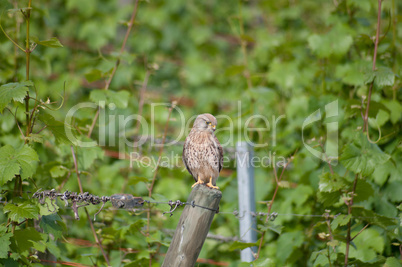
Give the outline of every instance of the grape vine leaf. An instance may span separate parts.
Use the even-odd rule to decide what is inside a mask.
[[[35,162],[39,160],[38,156],[35,150],[26,145],[23,146],[18,149],[16,149],[10,145],[6,145],[0,148],[0,185],[3,185],[7,182],[13,179],[15,175],[21,175],[22,180],[32,176],[36,170],[36,166]]]
[[[56,120],[53,116],[47,113],[41,113],[39,114],[38,119],[43,122],[52,133],[55,137],[57,142],[60,144],[64,143],[65,144],[71,144],[70,140],[67,136],[65,131],[65,127],[70,127],[61,122]]]
[[[6,233],[7,228],[4,226],[0,226],[0,258],[7,258],[10,245],[10,238],[13,234],[12,232]]]
[[[374,190],[371,184],[364,180],[364,179],[360,179],[357,181],[355,193],[354,202],[358,202],[367,200],[368,199],[372,196],[374,195]]]
[[[348,181],[336,173],[332,174],[328,172],[323,174],[320,177],[319,188],[320,192],[332,192],[337,191],[344,188],[348,186]]]
[[[373,79],[377,88],[381,88],[387,86],[392,86],[395,82],[395,75],[390,68],[386,67],[378,67],[377,70],[370,70],[365,73],[365,83],[368,84],[373,82]]]
[[[238,249],[242,250],[249,247],[257,246],[259,245],[259,241],[258,241],[254,243],[248,243],[239,241],[235,241],[229,246],[228,250],[231,251],[238,250]]]
[[[354,206],[352,210],[352,216],[354,217],[358,217],[363,220],[371,224],[377,225],[383,228],[387,228],[389,226],[397,226],[396,219],[381,215],[378,214],[371,210],[368,210],[363,207],[355,206]]]
[[[351,217],[350,213],[349,215],[340,214],[342,215],[338,215],[331,223],[331,227],[333,231],[334,230],[338,228],[338,226],[343,226],[347,224],[351,218]]]
[[[2,113],[4,109],[11,100],[17,101],[22,103],[26,95],[26,93],[29,89],[28,86],[33,86],[33,82],[31,81],[25,81],[23,82],[9,83],[0,86],[0,113]]]
[[[16,230],[14,233],[14,237],[13,238],[15,243],[11,246],[15,245],[16,247],[15,249],[20,253],[28,250],[31,249],[34,244],[35,243],[43,240],[41,235],[35,228],[31,227],[28,228],[20,230]]]
[[[41,219],[39,226],[42,228],[45,233],[51,234],[53,235],[55,239],[57,239],[62,237],[62,233],[67,230],[66,226],[63,221],[58,214],[51,214],[46,216],[42,216]]]
[[[365,135],[359,133],[359,136],[353,143],[349,144],[344,147],[343,152],[340,159],[342,164],[349,170],[362,175],[367,176],[373,173],[375,169],[379,164],[383,164],[390,159],[390,155],[385,153],[375,144],[370,143]]]
[[[4,207],[4,213],[6,213],[10,212],[8,216],[12,221],[18,221],[21,219],[37,219],[39,214],[39,210],[38,207],[27,203],[23,203],[19,205],[15,205],[15,204],[10,203],[5,206]]]

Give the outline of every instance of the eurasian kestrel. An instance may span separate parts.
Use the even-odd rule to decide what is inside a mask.
[[[190,132],[185,141],[183,148],[183,153],[182,157],[184,164],[189,172],[194,178],[196,183],[191,186],[193,187],[198,184],[205,184],[209,187],[219,189],[216,185],[216,181],[222,168],[223,162],[223,150],[217,138],[214,134],[216,128],[217,122],[216,118],[210,114],[206,113],[198,116],[197,117]]]

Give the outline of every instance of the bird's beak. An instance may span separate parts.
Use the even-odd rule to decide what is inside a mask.
[[[216,126],[214,126],[216,125],[212,126],[214,132],[216,130]]]

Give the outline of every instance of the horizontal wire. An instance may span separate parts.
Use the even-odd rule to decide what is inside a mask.
[[[217,214],[226,215],[233,215],[239,219],[243,218],[246,214],[250,214],[253,217],[259,217],[268,216],[271,221],[274,221],[277,216],[313,217],[331,218],[334,219],[341,215],[347,216],[347,214],[343,214],[329,215],[328,213],[322,214],[308,214],[286,213],[280,213],[272,212],[271,214],[262,212],[253,212],[255,211],[244,212],[241,216],[237,210],[231,211],[219,211],[205,206],[197,205],[194,201],[190,202],[184,202],[179,200],[175,201],[157,201],[143,200],[144,203],[153,204],[163,204],[171,206],[171,210],[163,213],[164,214],[168,213],[172,215],[176,208],[182,206],[188,206],[197,207],[216,212]],[[44,204],[42,199],[47,198],[54,200],[58,197],[67,204],[67,200],[71,200],[72,202],[79,203],[85,202],[88,205],[83,205],[77,206],[77,208],[89,205],[90,204],[95,205],[103,203],[102,207],[97,214],[102,210],[104,204],[111,201],[111,197],[106,196],[98,197],[100,196],[95,196],[86,192],[84,194],[67,191],[63,193],[57,193],[54,189],[41,191],[39,190],[31,197],[39,199],[41,204]],[[358,219],[375,219],[379,217],[357,216],[351,216],[351,218]],[[139,209],[133,208],[133,212],[140,211],[144,211],[149,209]],[[0,195],[6,192],[13,192],[13,190],[1,190]],[[386,217],[390,219],[399,220],[401,219],[398,217]],[[27,194],[32,194],[32,191],[22,191]],[[3,204],[11,203],[6,201],[0,201]],[[68,193],[69,198],[66,198],[66,193]],[[121,209],[113,206],[116,210]],[[48,195],[42,195],[46,192]]]

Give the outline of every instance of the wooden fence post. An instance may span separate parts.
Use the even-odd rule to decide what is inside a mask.
[[[177,226],[162,266],[165,267],[175,267],[184,266],[182,267],[194,266],[196,262],[211,225],[214,216],[219,207],[219,203],[222,196],[221,190],[212,189],[204,185],[196,185],[191,192],[187,202],[191,204],[192,200],[197,206],[186,205]],[[196,206],[208,207],[210,209],[201,208]]]

